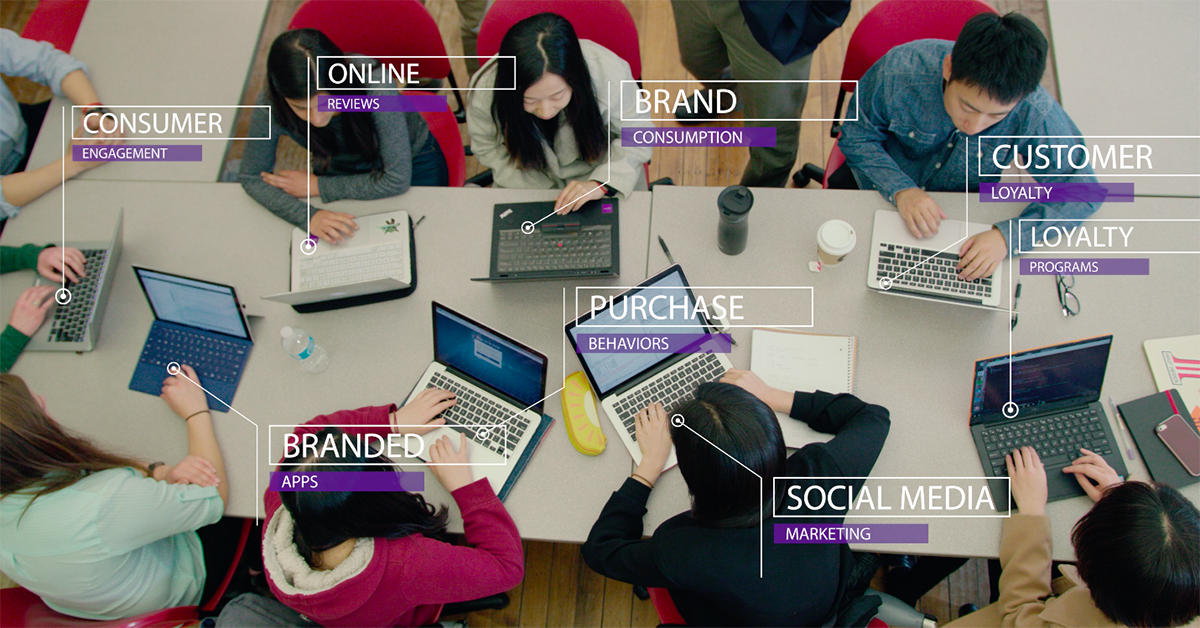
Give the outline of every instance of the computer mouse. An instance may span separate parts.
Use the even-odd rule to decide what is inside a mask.
[[[597,455],[605,449],[606,438],[600,428],[595,395],[583,371],[577,371],[567,377],[562,395],[563,412],[568,436],[572,444],[577,450],[586,455]]]

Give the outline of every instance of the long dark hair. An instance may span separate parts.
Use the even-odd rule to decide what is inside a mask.
[[[347,540],[359,538],[400,538],[415,534],[433,538],[443,538],[448,515],[445,507],[438,509],[427,503],[420,494],[407,492],[296,491],[280,493],[281,501],[294,520],[293,538],[299,553],[313,567],[314,556]],[[280,470],[294,472],[396,472],[394,467],[365,466],[365,462],[391,462],[381,454],[373,457],[355,456],[346,447],[340,455],[285,458]],[[343,431],[334,427],[327,427],[317,433],[318,443],[325,443],[330,437],[341,443]],[[337,464],[312,465],[316,462]]]
[[[516,57],[516,89],[493,91],[492,115],[501,132],[506,148],[519,167],[526,170],[545,170],[548,165],[542,143],[553,144],[540,120],[524,110],[523,101],[526,90],[548,73],[562,77],[572,91],[571,100],[564,109],[566,120],[574,134],[583,161],[595,164],[607,155],[609,140],[607,130],[599,110],[590,74],[577,36],[569,21],[555,13],[541,13],[518,22],[504,35],[498,55]]]
[[[732,384],[711,382],[699,385],[693,398],[675,410],[684,417],[686,427],[670,426],[681,472],[692,496],[692,518],[713,527],[744,527],[757,523],[764,507],[769,507],[774,477],[783,475],[786,462],[786,448],[779,423],[770,407],[750,393]],[[745,468],[742,463],[761,477],[762,482]]]
[[[44,412],[23,380],[13,374],[0,374],[0,455],[0,499],[21,491],[33,495],[25,510],[39,497],[68,487],[91,473],[117,468],[131,467],[144,473],[148,471],[145,464],[131,458],[106,452],[87,439],[66,430]]]
[[[276,38],[270,49],[267,60],[267,93],[276,121],[287,130],[300,137],[305,136],[307,123],[296,116],[286,101],[290,99],[307,100],[310,96],[309,89],[316,95],[318,85],[328,81],[318,82],[318,56],[344,56],[343,52],[321,31],[314,29],[298,29],[284,32]],[[383,167],[379,139],[372,114],[368,112],[346,112],[338,114],[343,120],[347,136],[342,139],[349,152],[363,156],[374,172],[382,173]],[[308,149],[312,151],[315,171],[327,168],[339,141],[330,128],[312,127]],[[360,88],[339,93],[354,95],[366,93],[363,85],[348,78],[345,86]]]
[[[1130,481],[1108,488],[1101,499],[1075,525],[1072,534],[1079,574],[1086,584],[1097,607],[1113,622],[1128,626],[1178,626],[1187,624],[1200,615],[1200,510],[1177,490],[1167,484]]]

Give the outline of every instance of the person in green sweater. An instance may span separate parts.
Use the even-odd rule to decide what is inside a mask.
[[[20,247],[0,246],[0,274],[29,269],[36,269],[40,275],[54,282],[63,282],[65,274],[67,280],[75,282],[85,275],[85,259],[81,251],[71,248],[27,244]],[[11,368],[31,337],[43,323],[48,311],[54,304],[55,285],[30,287],[22,292],[14,308],[8,324],[0,335],[0,373],[7,373]]]

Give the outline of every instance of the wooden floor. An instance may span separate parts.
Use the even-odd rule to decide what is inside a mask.
[[[658,625],[658,618],[650,602],[637,600],[630,585],[598,576],[581,561],[579,545],[526,541],[526,575],[523,583],[509,593],[512,603],[504,610],[473,613],[465,617],[471,627],[504,626],[572,626],[637,627]],[[738,182],[749,155],[745,148],[655,148],[650,168],[650,180],[669,176],[679,185],[724,186]],[[655,80],[690,80],[679,59],[672,11],[667,0],[626,0],[641,34],[641,52],[645,87],[654,89]],[[918,608],[939,618],[942,624],[957,616],[957,607],[969,601],[984,606],[988,597],[987,562],[975,558],[919,601]],[[842,28],[830,35],[814,54],[810,79],[839,79],[847,42],[857,23],[879,0],[853,0],[851,13]],[[274,38],[282,31],[301,0],[272,0],[265,23],[256,60],[243,96],[242,104],[253,104],[263,84],[265,52]],[[800,154],[795,169],[809,161],[823,166],[832,144],[828,122],[806,122],[801,125]],[[426,6],[439,26],[450,55],[462,54],[458,32],[459,16],[454,0],[426,0]],[[837,84],[826,84],[810,89],[803,116],[810,118],[835,118]],[[991,0],[1000,12],[1022,11],[1049,34],[1045,0]],[[3,0],[0,4],[0,27],[20,31],[37,0]],[[23,81],[6,78],[20,102],[36,102],[49,97],[49,90]],[[302,167],[305,153],[293,143],[281,142],[279,167]],[[1052,47],[1043,85],[1057,97]],[[468,75],[460,59],[453,62],[459,85],[466,85]],[[235,141],[226,159],[239,159],[242,147]],[[477,162],[468,156],[468,176],[480,171]],[[461,129],[464,138],[468,138],[465,124]],[[733,121],[714,123],[729,126]],[[885,583],[880,575],[876,585]]]

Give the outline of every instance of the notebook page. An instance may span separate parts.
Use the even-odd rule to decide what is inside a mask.
[[[821,335],[754,328],[752,338],[751,369],[768,385],[782,390],[809,392],[820,390],[830,393],[853,392],[856,354],[856,337]],[[832,436],[814,431],[802,422],[780,415],[779,419],[786,445],[794,448],[818,441],[826,441]]]

